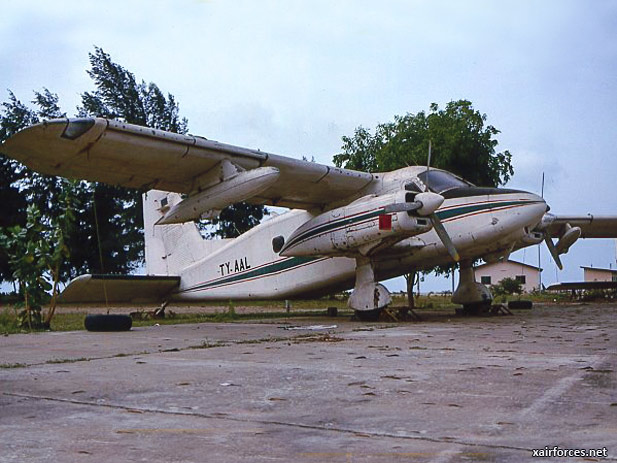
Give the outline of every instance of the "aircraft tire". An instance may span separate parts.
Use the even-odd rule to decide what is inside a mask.
[[[530,300],[514,300],[508,302],[508,307],[510,310],[517,309],[521,309],[528,310],[532,309],[534,303]]]
[[[487,301],[484,301],[471,304],[464,304],[462,310],[461,308],[460,314],[467,316],[480,316],[485,315],[489,313],[491,308],[491,300]]]
[[[380,307],[380,309],[376,309],[364,311],[356,310],[355,313],[354,318],[359,321],[378,321],[382,310]]]
[[[106,332],[129,331],[132,326],[132,319],[129,315],[113,314],[91,314],[86,316],[84,323],[86,330],[96,332]]]

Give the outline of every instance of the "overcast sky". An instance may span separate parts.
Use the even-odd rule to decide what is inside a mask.
[[[34,91],[46,87],[59,95],[63,109],[73,115],[83,92],[94,88],[85,71],[89,66],[88,55],[96,44],[140,79],[155,82],[163,91],[172,93],[180,104],[181,114],[189,119],[190,132],[226,142],[296,157],[303,155],[329,165],[341,146],[341,136],[351,134],[356,126],[372,127],[392,119],[394,115],[427,110],[432,101],[444,106],[450,100],[469,99],[500,131],[498,149],[512,152],[515,174],[508,186],[539,192],[542,172],[546,175],[545,196],[555,214],[617,214],[617,133],[617,1],[381,1],[222,1],[90,1],[19,1],[3,4],[0,20],[0,100],[6,100],[10,88],[21,101],[31,101]],[[558,273],[543,248],[544,282],[582,280],[580,265],[615,266],[614,240],[589,240],[577,243],[563,259],[567,269]],[[537,249],[531,248],[513,257],[537,265]]]

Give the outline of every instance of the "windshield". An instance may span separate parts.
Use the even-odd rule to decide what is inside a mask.
[[[430,190],[436,193],[440,193],[454,188],[469,187],[474,185],[461,179],[448,172],[437,170],[429,170],[418,174],[418,178],[426,185],[428,186]]]

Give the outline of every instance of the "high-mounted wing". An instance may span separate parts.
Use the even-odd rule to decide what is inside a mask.
[[[551,237],[561,237],[568,223],[571,227],[579,227],[581,230],[580,238],[617,238],[617,216],[601,216],[588,214],[581,216],[564,216],[556,215],[554,219],[547,229],[548,233]]]
[[[328,204],[353,196],[376,179],[372,174],[337,168],[225,144],[192,135],[182,135],[101,118],[81,119],[56,119],[32,126],[12,136],[0,147],[1,151],[41,173],[81,179],[140,189],[157,189],[179,193],[192,194],[211,184],[223,162],[231,162],[236,168],[246,171],[260,167],[274,167],[281,173],[275,182],[248,200],[252,203],[305,209],[320,208]]]

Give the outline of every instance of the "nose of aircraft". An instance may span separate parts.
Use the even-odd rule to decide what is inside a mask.
[[[532,203],[542,205],[546,208],[545,213],[549,208],[549,207],[543,197],[542,197],[535,193],[524,191],[519,192],[524,196],[526,200],[530,201]]]
[[[458,188],[445,191],[440,194],[446,199],[450,199],[479,196],[484,196],[491,200],[499,202],[508,202],[513,201],[529,203],[538,206],[543,205],[548,210],[546,203],[542,197],[534,193],[521,190],[504,188],[480,187],[469,187],[465,188]]]
[[[500,202],[502,201],[511,202],[511,205],[519,209],[519,218],[529,225],[536,224],[540,222],[545,214],[550,208],[547,204],[544,198],[534,193],[521,190],[494,188],[488,194],[490,198]],[[508,195],[506,200],[504,195]]]
[[[490,204],[490,208],[508,209],[512,208],[516,208],[518,212],[517,217],[527,226],[539,223],[546,212],[550,209],[542,197],[534,193],[521,190],[504,188],[478,187],[470,187],[450,190],[440,193],[447,199],[451,198],[476,197],[484,197],[485,204]]]

